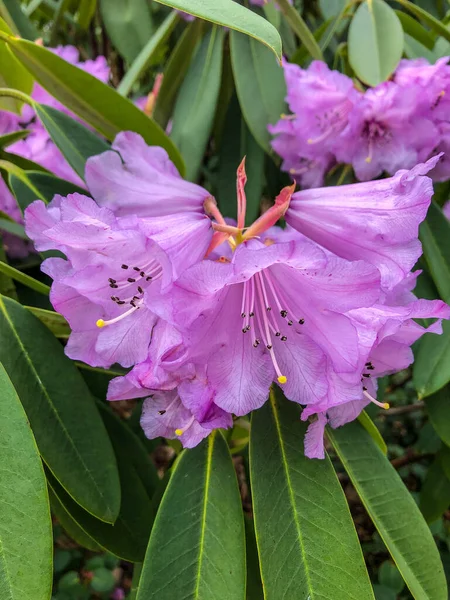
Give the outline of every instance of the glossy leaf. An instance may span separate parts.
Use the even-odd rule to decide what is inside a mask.
[[[180,90],[174,110],[171,137],[180,150],[186,165],[186,178],[190,180],[196,179],[211,132],[219,94],[221,78],[224,35],[223,29],[214,26],[211,31],[204,37],[187,73]]]
[[[192,15],[245,34],[257,40],[270,48],[281,61],[282,53],[282,43],[277,29],[264,18],[242,6],[238,5],[232,0],[216,0],[213,2],[206,2],[203,0],[156,0],[160,3],[188,13]]]
[[[50,289],[47,285],[40,281],[13,267],[5,262],[0,261],[0,272],[6,275],[12,279],[21,283],[27,287],[47,296],[48,296]]]
[[[122,501],[119,514],[114,525],[110,525],[95,518],[84,510],[70,498],[53,478],[49,475],[49,483],[55,495],[72,521],[90,538],[94,540],[98,545],[125,560],[133,562],[139,562],[143,560],[154,516],[151,502],[148,494],[147,483],[151,466],[144,477],[143,465],[145,460],[149,461],[148,457],[136,457],[137,447],[139,453],[144,452],[135,441],[130,442],[130,436],[134,435],[125,426],[112,412],[109,408],[99,403],[100,412],[113,445],[120,476]]]
[[[100,417],[88,389],[73,363],[64,354],[62,346],[42,323],[25,308],[8,298],[0,298],[0,358],[16,389],[30,421],[41,454],[46,464],[68,492],[83,506],[99,518],[111,522],[115,521],[120,505],[120,490],[117,469],[112,448]]]
[[[358,418],[358,420],[363,426],[366,430],[371,436],[374,441],[378,446],[384,455],[386,456],[388,451],[387,446],[381,434],[378,429],[369,416],[366,411],[362,411]]]
[[[77,121],[50,106],[35,104],[34,107],[39,118],[53,141],[60,150],[69,164],[80,177],[84,179],[85,164],[88,158],[92,156],[97,155],[110,149],[110,146],[102,139]]]
[[[19,0],[0,0],[0,17],[2,17],[14,33],[26,39],[34,41],[39,38],[39,33],[27,17],[23,11]]]
[[[28,238],[25,232],[24,227],[15,221],[5,213],[0,210],[0,230],[5,232],[10,233],[22,239],[27,240]]]
[[[435,41],[431,33],[424,28],[418,21],[406,13],[402,11],[395,11],[402,25],[404,32],[409,35],[424,46],[429,50],[433,50],[434,45]]]
[[[436,203],[432,202],[428,211],[427,217],[420,227],[420,237],[422,242],[424,255],[429,271],[440,294],[442,299],[447,302],[450,302],[450,246],[448,242],[450,235],[450,223]]]
[[[442,23],[432,15],[421,7],[414,3],[407,0],[398,0],[399,4],[400,4],[417,17],[417,18],[425,23],[439,35],[446,39],[446,40],[450,41],[450,30]]]
[[[151,37],[153,33],[153,23],[149,4],[147,0],[100,0],[99,4],[102,18],[109,36],[113,44],[123,58],[130,63],[134,61]]]
[[[0,149],[3,149],[26,137],[29,133],[29,130],[22,130],[13,132],[0,136]]]
[[[450,363],[450,322],[444,320],[443,325],[443,334],[438,336],[431,334],[427,334],[419,341],[415,351],[415,360],[413,368],[413,382],[420,399],[430,396],[445,386],[450,380],[450,370],[448,366]]]
[[[305,458],[303,451],[303,440],[307,425],[300,421],[299,406],[273,394],[261,409],[253,413],[250,441],[250,470],[254,517],[265,600],[277,600],[281,598],[323,598],[329,600],[344,597],[358,600],[373,599],[372,590],[355,530],[342,489],[329,459],[321,461]]]
[[[420,492],[420,509],[424,517],[428,523],[432,523],[441,517],[450,505],[450,481],[446,475],[442,463],[442,458],[438,452],[434,461],[428,470]]]
[[[29,94],[32,88],[33,80],[30,74],[21,64],[12,53],[9,48],[5,43],[0,41],[0,63],[1,67],[0,78],[0,87],[16,89]],[[0,96],[0,110],[8,110],[19,114],[23,103],[16,98],[4,96]],[[11,30],[3,19],[0,18],[0,31],[8,34],[12,34]],[[1,9],[1,0],[0,1],[0,15],[2,14]]]
[[[31,306],[25,307],[33,314],[52,332],[55,337],[62,339],[66,339],[69,337],[71,330],[69,325],[62,315],[53,311],[48,310]]]
[[[52,512],[56,517],[61,526],[72,539],[84,548],[94,551],[102,552],[102,547],[97,544],[94,539],[89,536],[78,524],[72,517],[64,505],[52,489],[51,485],[49,483],[48,490]]]
[[[270,152],[270,142],[271,136],[267,130],[268,124],[275,124],[285,110],[286,85],[282,68],[267,49],[259,45],[254,40],[235,32],[231,32],[231,57],[237,93],[242,112],[248,126],[254,137],[265,151]]]
[[[304,21],[296,7],[291,4],[288,0],[277,0],[277,4],[283,12],[288,22],[312,58],[318,60],[323,60],[323,54],[314,36],[309,29],[305,21]]]
[[[13,280],[9,276],[5,274],[0,272],[0,294],[17,300],[17,294],[15,286]],[[0,261],[3,263],[7,263],[7,259],[2,239],[0,235]]]
[[[58,178],[46,173],[30,171],[23,171],[18,168],[10,170],[9,180],[10,186],[18,202],[20,208],[23,212],[29,204],[39,199],[47,203],[51,202],[55,194],[65,195],[76,192],[86,194],[86,191],[72,183]]]
[[[247,183],[245,189],[247,200],[247,225],[251,224],[260,214],[260,206],[264,184],[264,165],[265,155],[263,150],[251,134],[241,114],[237,98],[235,96],[231,101],[227,113],[219,153],[219,168],[217,176],[217,197],[222,214],[227,217],[236,218],[237,211],[236,178],[237,168],[245,155],[246,158]]]
[[[243,515],[235,473],[229,452],[221,433],[213,433],[196,448],[182,452],[173,471],[158,512],[149,542],[136,600],[169,600],[185,598],[216,600],[230,599],[245,600],[245,548]]]
[[[5,600],[48,600],[51,594],[53,577],[52,568],[53,540],[49,504],[44,473],[35,440],[25,413],[15,390],[3,366],[0,363],[0,413],[2,417],[0,421],[0,549],[0,597]]]
[[[191,61],[194,52],[202,36],[204,24],[202,20],[196,20],[187,26],[178,43],[173,50],[164,71],[164,76],[162,85],[157,98],[154,113],[154,119],[158,122],[161,127],[166,128],[172,114],[173,109],[178,91],[184,79]]]
[[[335,430],[330,429],[328,433],[341,461],[373,522],[396,564],[412,594],[417,599],[438,600],[447,600],[447,587],[440,558],[433,538],[413,498],[395,470],[363,427],[356,421]]]
[[[135,59],[123,78],[117,89],[120,94],[127,96],[134,85],[144,73],[151,63],[154,56],[167,41],[174,28],[177,23],[179,18],[177,14],[173,12],[167,17],[154,34],[150,37],[145,45]]]
[[[348,49],[350,65],[361,80],[370,85],[374,86],[388,79],[397,66],[402,56],[404,44],[404,36],[402,27],[398,17],[393,9],[383,0],[367,0],[359,6],[352,19],[348,35]]]
[[[79,4],[78,12],[77,17],[77,22],[79,26],[83,29],[87,29],[89,26],[95,14],[97,6],[97,0],[81,0]]]
[[[450,386],[446,386],[426,399],[426,410],[433,427],[443,442],[450,447]]]
[[[6,39],[14,54],[44,88],[64,105],[95,128],[109,140],[113,140],[117,133],[124,130],[137,131],[149,144],[163,146],[182,173],[184,169],[183,162],[177,149],[161,128],[130,101],[124,98],[113,89],[86,72],[72,65],[43,47],[20,39],[10,37]]]
[[[245,519],[246,546],[247,578],[247,600],[264,600],[264,593],[262,583],[256,539],[253,520],[246,516]]]

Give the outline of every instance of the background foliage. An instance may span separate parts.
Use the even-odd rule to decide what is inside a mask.
[[[181,599],[374,599],[444,600],[448,597],[444,572],[450,574],[450,325],[439,338],[426,336],[416,345],[414,368],[383,381],[378,397],[394,407],[382,413],[372,404],[359,420],[329,434],[327,460],[320,462],[304,458],[302,451],[304,429],[296,406],[275,395],[251,420],[239,418],[230,434],[216,433],[194,450],[180,452],[179,442],[147,441],[139,427],[140,401],[105,405],[107,381],[122,371],[105,371],[69,361],[62,348],[70,329],[48,302],[48,281],[39,271],[40,255],[10,263],[0,248],[0,429],[0,598],[15,600],[80,600],[88,598]],[[345,2],[341,0],[293,1],[269,2],[261,8],[227,0],[165,0],[161,3],[148,0],[0,0],[0,108],[19,111],[36,81],[87,123],[87,127],[53,108],[34,103],[35,111],[70,165],[83,178],[86,159],[103,151],[119,130],[137,130],[149,144],[163,145],[186,178],[198,181],[215,195],[225,216],[235,216],[235,171],[243,155],[247,156],[249,218],[255,217],[290,179],[280,171],[267,128],[284,113],[286,91],[280,57],[306,67],[314,57],[372,87],[389,78],[402,56],[433,61],[450,53],[450,12],[445,0]],[[420,233],[425,253],[416,294],[450,302],[450,226],[440,208],[449,196],[449,183],[437,184],[434,203]],[[55,193],[67,194],[75,186],[52,176],[38,165],[7,152],[20,133],[0,137],[0,169],[22,210],[37,197],[49,202]],[[75,44],[84,58],[106,55],[112,70],[111,86],[104,84],[33,42],[41,37],[46,45]],[[160,72],[165,74],[159,94],[146,114],[129,101],[150,93]],[[23,228],[1,213],[0,230],[25,237]],[[352,173],[338,169],[327,183],[352,181]],[[199,18],[186,23],[172,8],[188,11]],[[53,516],[53,552],[49,505]]]

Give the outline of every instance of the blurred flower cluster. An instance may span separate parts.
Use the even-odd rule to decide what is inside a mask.
[[[70,166],[50,137],[47,131],[38,119],[32,106],[24,105],[20,116],[6,111],[0,111],[0,135],[5,135],[17,131],[26,130],[30,133],[24,138],[8,146],[7,151],[20,156],[38,164],[59,177],[84,188],[84,183]],[[66,61],[89,73],[105,83],[108,81],[110,72],[105,58],[100,56],[94,60],[80,61],[79,51],[74,46],[60,46],[50,50]],[[7,214],[19,223],[23,222],[21,212],[14,197],[5,182],[0,175],[0,211]],[[15,258],[23,258],[31,251],[28,243],[14,236],[4,233],[4,245],[9,255]],[[32,97],[36,102],[53,107],[77,119],[77,117],[36,83],[32,92]]]
[[[438,157],[379,181],[295,192],[295,185],[283,189],[270,209],[246,228],[245,162],[237,172],[237,220],[225,220],[208,190],[182,179],[164,149],[147,145],[137,133],[122,132],[107,152],[87,160],[86,181],[90,195],[56,196],[48,207],[38,200],[26,209],[26,231],[40,252],[57,248],[66,258],[48,257],[41,267],[53,280],[51,299],[54,308],[66,318],[72,330],[66,349],[67,356],[93,366],[108,367],[117,363],[132,370],[109,383],[108,399],[114,400],[146,397],[141,422],[148,437],[179,438],[185,447],[195,446],[214,429],[231,427],[234,415],[243,416],[266,403],[272,382],[280,386],[287,398],[303,406],[302,419],[311,421],[304,445],[308,457],[324,457],[323,434],[327,421],[335,428],[355,418],[370,401],[383,407],[376,399],[377,377],[406,368],[413,360],[411,344],[427,330],[413,319],[437,318],[427,331],[441,333],[440,318],[450,318],[450,308],[442,301],[417,300],[412,292],[418,272],[410,273],[421,253],[417,227],[425,217],[433,191],[428,172],[435,167]],[[275,225],[283,216],[288,225],[285,229]]]
[[[355,87],[353,80],[340,72],[330,70],[324,62],[314,61],[307,70],[285,61],[284,68],[287,90],[287,103],[292,114],[283,116],[277,124],[268,128],[275,137],[272,143],[274,149],[283,159],[283,169],[291,173],[305,188],[322,186],[326,173],[335,165],[341,163],[352,165],[357,178],[362,181],[368,181],[386,173],[393,174],[399,169],[407,169],[439,152],[445,152],[431,174],[434,181],[447,180],[450,176],[450,69],[447,56],[432,65],[425,59],[401,60],[391,80],[363,92]]]

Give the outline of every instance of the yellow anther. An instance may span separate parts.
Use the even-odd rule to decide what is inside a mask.
[[[105,321],[103,319],[99,319],[98,321],[97,319],[96,325],[97,327],[102,328],[105,326]]]
[[[176,436],[180,436],[184,433],[183,429],[176,429],[175,432]]]
[[[285,384],[287,381],[287,377],[283,375],[280,376],[279,375],[277,379],[280,384]]]
[[[370,163],[372,162],[372,158],[371,156],[367,156],[365,160],[366,163]]]
[[[382,407],[387,410],[388,409],[390,408],[390,404],[386,402],[382,404]]]

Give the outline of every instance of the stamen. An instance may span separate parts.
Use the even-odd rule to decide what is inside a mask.
[[[390,407],[389,403],[384,403],[380,402],[374,398],[363,388],[363,394],[368,400],[381,408],[388,410]]]
[[[179,428],[175,430],[175,435],[179,437],[182,435],[191,427],[195,420],[195,416],[193,415],[186,425],[182,428]]]
[[[120,315],[119,316],[109,320],[98,319],[96,323],[96,327],[102,328],[108,325],[110,325],[118,322],[140,308],[140,306],[133,306],[133,307],[124,313]]]

